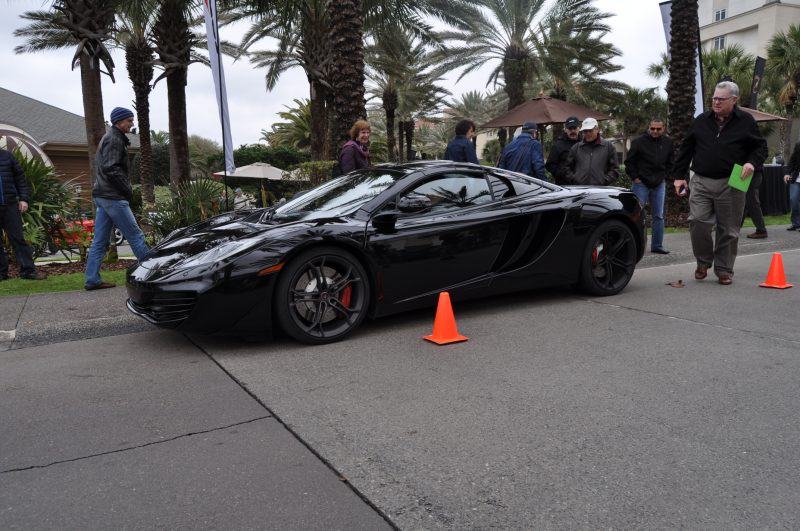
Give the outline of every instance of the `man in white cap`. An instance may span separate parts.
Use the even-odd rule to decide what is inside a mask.
[[[581,128],[583,138],[570,149],[567,163],[568,173],[565,178],[566,184],[577,185],[610,186],[619,176],[619,167],[616,150],[611,144],[601,138],[598,123],[596,119],[589,117],[582,121]]]
[[[85,290],[91,290],[111,288],[116,284],[103,281],[100,276],[100,267],[109,245],[110,236],[113,226],[119,228],[137,258],[141,261],[150,250],[144,241],[144,236],[135,219],[130,207],[132,192],[128,170],[128,146],[130,142],[126,135],[133,127],[134,115],[131,110],[117,106],[112,111],[110,117],[112,125],[99,143],[96,156],[96,164],[92,195],[96,210],[93,241],[89,250],[85,273]]]

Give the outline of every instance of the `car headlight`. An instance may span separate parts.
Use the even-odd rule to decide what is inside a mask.
[[[258,246],[261,242],[261,238],[247,238],[237,240],[227,241],[213,248],[199,253],[180,262],[177,266],[181,269],[222,262],[236,255],[245,253]]]

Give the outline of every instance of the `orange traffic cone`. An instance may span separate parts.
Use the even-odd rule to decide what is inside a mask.
[[[441,345],[469,340],[468,338],[459,334],[457,330],[449,294],[448,292],[441,292],[439,297],[437,310],[432,335],[423,336],[424,339],[435,343]]]
[[[776,251],[773,255],[770,267],[765,282],[760,284],[761,287],[775,288],[780,289],[785,289],[793,287],[793,285],[786,282],[783,263],[781,254]]]

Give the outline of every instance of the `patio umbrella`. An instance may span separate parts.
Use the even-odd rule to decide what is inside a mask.
[[[777,121],[786,121],[786,118],[772,114],[748,108],[744,107],[740,107],[740,109],[752,115],[756,122]]]
[[[575,116],[582,120],[589,117],[599,120],[609,120],[609,116],[579,105],[550,97],[541,96],[530,99],[479,127],[484,128],[517,127],[529,121],[533,121],[540,125],[564,123],[568,117]]]
[[[269,180],[278,181],[282,180],[284,171],[273,166],[267,163],[257,162],[252,164],[236,168],[233,174],[228,174],[227,177],[232,178],[248,178],[260,180],[260,188],[261,204],[267,205],[266,189],[264,182]],[[290,174],[289,179],[293,181],[301,181],[305,180]],[[225,177],[225,171],[213,173],[214,176],[221,177]]]

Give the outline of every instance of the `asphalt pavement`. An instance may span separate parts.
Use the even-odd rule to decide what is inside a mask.
[[[771,226],[768,240],[741,239],[733,286],[693,280],[693,262],[687,234],[667,234],[668,255],[646,255],[629,286],[618,297],[594,298],[567,290],[528,292],[456,306],[459,331],[470,340],[441,348],[420,340],[432,326],[433,309],[370,322],[347,341],[313,348],[282,339],[264,343],[182,335],[150,326],[124,309],[124,288],[0,298],[0,529],[216,528],[249,529],[707,528],[711,529],[800,528],[800,329],[797,325],[800,290],[800,233]],[[761,288],[775,252],[780,252],[791,290]]]

